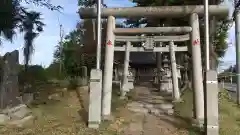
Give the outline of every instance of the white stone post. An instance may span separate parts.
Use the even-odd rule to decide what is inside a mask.
[[[102,113],[103,119],[108,119],[111,114],[111,108],[112,90],[112,80],[113,70],[114,52],[114,48],[115,36],[113,32],[113,31],[115,28],[115,19],[113,16],[109,16],[108,18],[107,29],[106,45],[105,54],[105,61],[104,70],[103,87],[103,92],[102,97],[103,95],[102,102]]]
[[[219,135],[219,123],[218,100],[218,93],[219,91],[217,77],[217,72],[214,70],[208,70],[206,74],[206,81],[205,98],[205,115],[206,117],[204,127],[206,135]]]
[[[129,65],[130,53],[131,43],[129,40],[126,44],[125,49],[125,54],[124,67],[123,78],[121,92],[121,97],[125,97],[126,93],[129,92],[128,81],[128,73],[129,73],[128,69]]]
[[[91,72],[90,76],[89,91],[89,99],[88,122],[88,127],[91,128],[99,128],[99,125],[101,121],[101,102],[102,96],[101,98],[102,92],[102,71],[99,69],[92,69]]]
[[[191,48],[192,59],[193,79],[193,86],[195,103],[194,108],[195,106],[195,116],[198,123],[198,124],[202,124],[204,120],[204,96],[203,85],[202,68],[201,53],[200,38],[199,25],[199,21],[198,14],[194,13],[192,15],[191,13],[190,21],[192,29],[191,38],[191,45],[193,45],[189,48]]]
[[[178,84],[177,68],[176,62],[175,51],[174,42],[170,41],[172,42],[169,42],[169,44],[170,58],[171,64],[172,76],[173,92],[173,97],[175,101],[179,101],[180,99],[180,94]]]

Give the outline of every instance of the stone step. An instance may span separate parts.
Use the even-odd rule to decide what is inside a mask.
[[[32,113],[30,109],[25,105],[23,104],[18,105],[20,106],[12,107],[14,108],[4,110],[3,112],[8,115],[11,119],[12,120],[18,120],[22,119],[26,116],[30,115]]]
[[[154,106],[154,107],[159,109],[166,110],[173,109],[173,104],[169,103],[162,103],[164,104],[159,104]]]
[[[5,114],[12,113],[13,113],[21,109],[22,108],[28,107],[24,104],[21,104],[19,105],[11,108],[5,109],[1,112]]]
[[[129,110],[133,112],[146,114],[150,111],[149,110],[145,108],[137,106],[131,106],[133,107],[128,107]]]
[[[149,113],[159,116],[159,115],[166,114],[172,115],[174,112],[173,105],[170,103],[165,103],[154,105],[149,103],[133,102],[131,104],[130,102],[127,106],[129,110],[137,113],[145,113],[143,114]]]
[[[161,116],[166,114],[170,115],[174,114],[174,110],[173,109],[165,110],[154,108],[150,110],[149,109],[149,113],[154,115],[157,116]]]
[[[8,123],[9,125],[13,125],[19,127],[23,127],[25,125],[32,125],[34,121],[34,119],[35,117],[31,115],[30,115],[28,116],[27,116],[19,120],[13,120]]]
[[[144,107],[144,104],[143,104],[139,102],[130,102],[132,103],[128,103],[127,106],[128,107]]]

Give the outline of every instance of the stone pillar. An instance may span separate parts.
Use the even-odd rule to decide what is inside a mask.
[[[172,42],[169,42],[169,44],[170,58],[171,64],[172,76],[173,92],[173,97],[175,101],[181,100],[180,99],[180,94],[178,84],[178,77],[177,73],[178,75],[176,62],[175,51],[174,42],[170,41]]]
[[[131,42],[127,41],[129,42],[127,42],[125,48],[126,46],[125,53],[124,68],[123,76],[122,80],[123,78],[121,92],[121,97],[125,97],[126,93],[129,92],[128,81],[128,76],[129,70],[128,72],[129,64],[130,54]]]
[[[1,109],[5,109],[7,107],[13,107],[17,106],[22,103],[21,102],[18,98],[20,96],[18,84],[19,63],[19,53],[16,49],[15,51],[8,53],[5,54],[3,58],[3,62],[1,66],[2,66],[1,73],[0,99],[0,105]]]
[[[157,52],[156,55],[156,61],[157,65],[156,63],[157,67],[157,84],[159,85],[159,89],[160,89],[161,81],[160,83],[161,79],[161,69],[162,65],[161,52]]]
[[[102,91],[102,71],[97,69],[92,69],[90,75],[89,93],[89,103],[88,120],[88,127],[91,128],[99,128],[99,125],[101,121],[101,103],[102,97],[101,99]]]
[[[107,41],[105,52],[105,61],[104,70],[103,87],[103,91],[102,108],[102,113],[103,119],[107,119],[109,115],[110,117],[111,111],[111,107],[112,89],[112,82],[113,68],[114,54],[114,50],[115,36],[113,32],[113,31],[115,28],[115,19],[113,16],[109,16],[108,19],[107,28],[107,32],[106,43]]]
[[[114,80],[115,81],[119,81],[118,72],[118,67],[116,66],[114,70],[114,75],[115,73]]]
[[[189,81],[188,76],[188,59],[187,54],[184,54],[184,85],[188,86]]]
[[[206,134],[207,135],[219,135],[219,128],[218,113],[219,115],[218,108],[218,91],[219,93],[218,87],[217,72],[214,70],[208,70],[206,74],[206,81],[205,98],[205,115],[206,117],[204,126]]]
[[[193,45],[189,48],[191,48],[192,61],[193,79],[192,77],[193,82],[193,86],[195,103],[194,108],[195,106],[195,116],[198,123],[199,121],[201,125],[204,119],[204,101],[203,84],[202,69],[201,50],[200,41],[199,22],[198,15],[195,13],[193,13],[190,18],[191,28],[192,26],[191,41],[191,45]]]

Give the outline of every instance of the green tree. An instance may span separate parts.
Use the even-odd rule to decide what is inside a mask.
[[[41,21],[41,17],[40,19],[41,14],[37,12],[32,11],[28,12],[27,12],[23,10],[23,11],[25,15],[23,16],[23,20],[20,27],[20,31],[23,32],[24,32],[24,38],[25,42],[24,47],[25,65],[26,66],[27,66],[31,56],[33,52],[33,42],[35,38],[39,35],[39,33],[43,31],[44,22],[43,24]]]

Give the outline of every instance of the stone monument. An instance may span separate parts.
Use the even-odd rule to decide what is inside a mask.
[[[15,51],[8,53],[5,54],[3,58],[3,62],[1,64],[1,71],[0,92],[0,105],[1,109],[0,114],[0,124],[6,124],[15,125],[19,127],[22,127],[26,122],[31,120],[33,123],[33,118],[34,118],[30,110],[26,105],[22,104],[22,97],[20,97],[19,89],[18,84],[19,63],[19,53],[16,49]]]
[[[19,64],[19,53],[16,49],[15,51],[8,53],[5,54],[3,58],[3,62],[1,68],[1,73],[0,92],[0,105],[1,109],[5,109],[7,107],[12,107],[16,106],[20,104],[20,100],[16,97],[19,97],[20,96],[18,86],[18,76],[19,68],[18,70]]]

